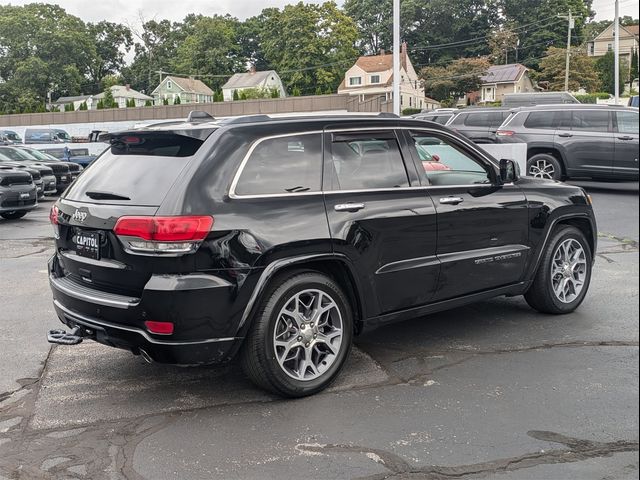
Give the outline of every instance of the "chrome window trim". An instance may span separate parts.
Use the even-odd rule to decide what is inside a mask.
[[[492,184],[470,184],[448,185],[425,185],[391,188],[336,190],[283,193],[245,195],[237,194],[235,191],[241,175],[251,155],[257,146],[264,141],[272,139],[316,134],[349,132],[391,130],[415,130],[442,135],[455,140],[459,140],[455,135],[443,130],[436,130],[420,126],[381,126],[346,128],[337,128],[273,135],[260,138],[253,143],[243,158],[233,178],[228,195],[230,199],[250,199],[279,198],[320,195],[331,195],[349,193],[365,193],[406,191],[453,188],[467,188],[496,187]],[[484,153],[479,149],[471,148],[472,151],[482,157],[486,162],[495,167],[495,163]],[[501,185],[505,186],[514,185],[512,183]]]
[[[321,194],[322,191],[303,192],[293,193],[281,193],[265,194],[245,195],[237,194],[236,190],[239,180],[248,161],[254,151],[262,142],[273,139],[316,134],[322,134],[323,130],[315,130],[313,131],[301,132],[273,135],[259,138],[258,140],[254,141],[243,158],[233,179],[229,189],[229,197],[233,199],[252,198],[268,198],[283,197]],[[322,172],[323,160],[321,155],[320,163],[321,181],[322,179]]]

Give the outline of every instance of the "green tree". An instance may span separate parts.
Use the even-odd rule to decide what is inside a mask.
[[[64,105],[64,111],[66,112],[70,112],[74,111],[74,105],[71,103]]]
[[[9,109],[16,110],[27,108],[32,111],[36,111],[39,104],[43,104],[50,92],[53,100],[63,95],[76,95],[80,93],[80,86],[84,82],[89,60],[93,55],[95,47],[84,23],[77,17],[67,14],[65,10],[58,6],[41,3],[34,3],[23,6],[0,5],[0,82],[4,84],[5,97],[0,97],[0,111]]]
[[[596,67],[600,80],[602,88],[602,91],[607,92],[611,94],[615,94],[615,57],[614,52],[610,51],[596,61]],[[628,69],[627,63],[623,60],[619,64],[620,77],[619,88],[620,93],[624,91],[625,76],[626,76]]]
[[[638,53],[638,49],[634,48],[631,59],[631,80],[632,80],[638,77],[639,70]]]
[[[105,105],[103,99],[99,99],[96,105],[96,109],[98,110],[101,110],[105,108]]]
[[[392,45],[392,0],[346,0],[343,7],[346,13],[353,19],[357,26],[359,35],[356,44],[362,53],[368,55],[376,54],[383,49],[390,49]]]
[[[149,107],[153,106],[153,102],[150,100],[146,100],[144,105],[145,107]]]
[[[589,92],[595,92],[599,91],[600,85],[600,81],[593,58],[586,55],[586,51],[581,48],[574,48],[571,53],[569,75],[569,91],[576,91],[582,87]],[[540,62],[540,71],[537,77],[538,80],[548,82],[549,89],[555,91],[563,91],[565,87],[566,49],[553,47],[550,47]]]
[[[104,94],[102,101],[103,101],[104,108],[113,108],[117,107],[117,105],[114,99],[113,94],[110,88],[106,88],[108,89],[105,89]]]
[[[516,48],[519,40],[518,36],[514,30],[509,28],[504,28],[502,29],[498,29],[492,32],[489,38],[488,43],[490,51],[490,57],[494,64],[506,64],[510,62],[509,54],[513,52]],[[511,55],[511,60],[513,60],[513,55]]]
[[[353,20],[337,7],[335,2],[329,1],[322,4],[305,4],[301,2],[294,5],[287,5],[281,10],[272,8],[263,10],[262,15],[261,45],[264,57],[272,68],[278,71],[284,83],[290,88],[296,87],[306,94],[314,93],[316,86],[336,88],[343,79],[345,69],[351,66],[357,57],[358,52],[354,45],[358,37],[357,28]]]
[[[180,105],[181,103],[181,99],[180,95],[177,95],[174,99],[173,104],[176,105]]]
[[[83,111],[87,111],[88,110],[88,106],[86,101],[84,101],[80,104],[79,109],[79,110]]]
[[[234,90],[233,93],[232,97],[233,101],[237,101],[240,100],[240,96],[237,90]]]
[[[554,46],[558,47],[566,45],[568,20],[557,17],[560,15],[567,15],[570,10],[575,19],[575,27],[572,32],[572,45],[577,46],[585,41],[585,25],[595,13],[591,11],[592,0],[497,0],[499,8],[503,15],[517,30],[521,43],[519,47],[519,58],[521,62],[530,67],[537,69],[539,62],[549,47]]]
[[[88,33],[92,39],[95,50],[92,52],[93,56],[89,59],[88,66],[88,75],[90,82],[96,84],[101,84],[105,76],[118,74],[125,65],[125,54],[129,51],[133,44],[132,34],[129,28],[123,25],[106,21],[102,21],[95,24],[87,23],[87,29]],[[103,85],[104,89],[109,85]]]
[[[486,57],[479,58],[463,58],[452,61],[446,67],[438,66],[425,67],[420,71],[419,76],[423,80],[426,92],[430,97],[440,101],[461,97],[468,93],[476,91],[480,88],[481,83],[481,78],[490,66],[490,63]]]
[[[239,22],[235,17],[214,15],[213,17],[200,17],[194,18],[189,28],[189,32],[177,48],[177,55],[174,61],[175,69],[180,72],[197,72],[201,75],[218,75],[232,74],[236,71],[243,69],[247,60],[241,56],[241,49],[238,43],[238,34]],[[210,83],[206,76],[204,78],[212,87],[220,87],[223,82],[218,77],[211,77]]]

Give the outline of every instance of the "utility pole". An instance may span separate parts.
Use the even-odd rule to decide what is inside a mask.
[[[620,93],[619,88],[620,73],[619,64],[619,32],[620,34],[619,25],[620,24],[619,17],[619,0],[615,0],[615,10],[614,33],[614,54],[615,58],[614,65],[615,72],[614,73],[614,80],[615,84],[614,89],[615,104],[617,105],[619,102],[619,97]]]
[[[400,47],[401,49],[400,40],[400,0],[393,0],[393,112],[397,115],[401,115],[401,108],[400,85],[401,80],[400,75]]]
[[[567,19],[568,21],[567,47],[566,52],[565,80],[565,91],[569,91],[569,75],[570,61],[571,39],[571,32],[575,25],[575,20],[570,9],[568,16],[559,15],[559,18]]]

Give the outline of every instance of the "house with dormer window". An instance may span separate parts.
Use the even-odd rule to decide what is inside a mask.
[[[393,55],[382,50],[379,55],[365,56],[359,57],[355,64],[346,72],[343,80],[338,89],[338,94],[346,94],[359,97],[362,102],[372,98],[382,96],[389,101],[393,99]],[[400,89],[401,101],[401,110],[409,109],[430,110],[438,108],[441,104],[425,95],[423,86],[412,64],[407,52],[407,45],[403,42],[400,53],[401,61],[400,73],[401,77]]]

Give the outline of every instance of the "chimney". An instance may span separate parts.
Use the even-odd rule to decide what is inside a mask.
[[[254,64],[251,64],[249,68],[249,73],[253,75],[254,74],[256,73],[256,69]]]
[[[130,84],[127,84],[125,85],[126,91],[129,91],[131,88]]]
[[[406,70],[408,64],[407,59],[407,44],[406,42],[402,42],[400,51],[401,55],[401,66],[405,68]]]

